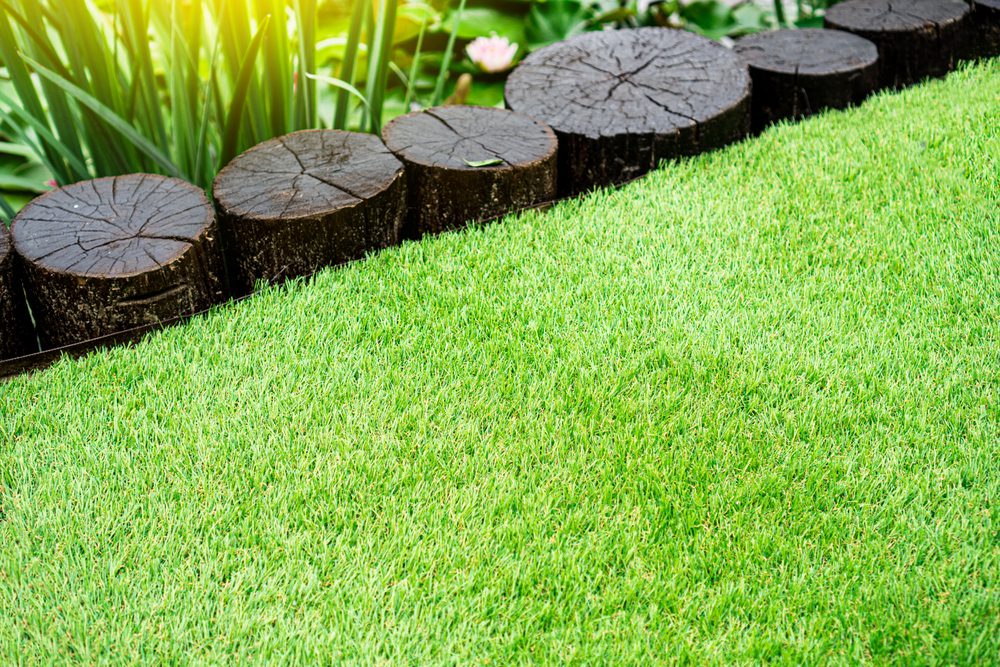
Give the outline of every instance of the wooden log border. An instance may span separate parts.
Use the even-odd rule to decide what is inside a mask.
[[[181,315],[147,323],[125,331],[7,359],[0,358],[0,381],[46,368],[66,355],[74,359],[97,349],[136,342],[150,332],[183,322],[226,304],[234,303],[253,297],[253,293],[238,296],[228,293],[214,305]],[[967,58],[984,58],[1000,55],[1000,38],[995,39],[1000,33],[997,14],[993,13],[1000,5],[1000,0],[969,0],[969,5],[973,12],[975,27],[981,32],[975,49],[969,49],[965,54]],[[549,201],[516,209],[497,212],[491,209],[490,215],[478,216],[484,224],[513,213],[550,206],[553,202]],[[588,184],[593,187],[621,187],[644,176],[638,173],[634,178],[622,179],[620,174],[612,174],[605,180]],[[939,63],[926,65],[928,71],[908,71],[914,80],[943,74]],[[373,244],[367,251],[376,251],[387,244],[381,242]],[[23,281],[23,271],[15,271],[15,281]],[[552,95],[552,90],[540,90],[539,95]],[[774,100],[775,104],[790,104],[789,100]],[[697,151],[711,150],[717,146],[707,145]],[[272,276],[272,282],[280,282],[281,276]],[[489,210],[489,202],[484,202],[483,211]],[[899,0],[896,5],[903,6],[907,0]],[[573,39],[593,39],[583,35]],[[232,248],[226,247],[227,256],[232,253]],[[24,304],[19,302],[15,307],[20,310]],[[731,69],[732,65],[727,58],[726,67]],[[753,104],[761,104],[761,99],[755,99]],[[764,92],[776,95],[773,89]],[[754,91],[759,98],[763,91]],[[22,262],[15,262],[16,269]],[[919,3],[923,0],[908,0]],[[572,198],[575,194],[562,199]]]

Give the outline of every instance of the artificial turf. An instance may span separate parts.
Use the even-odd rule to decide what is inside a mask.
[[[222,309],[130,348],[97,353],[0,387],[0,661],[141,661],[216,664],[241,660],[405,664],[744,662],[778,658],[788,662],[990,663],[1000,656],[1000,552],[996,501],[1000,492],[1000,62],[995,60],[859,108],[776,129],[737,147],[665,168],[630,186],[480,228],[414,243]]]

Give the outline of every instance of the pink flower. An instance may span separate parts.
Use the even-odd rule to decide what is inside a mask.
[[[466,47],[466,51],[472,62],[485,72],[492,73],[503,72],[511,67],[519,44],[512,44],[507,38],[494,35],[489,37],[480,37],[475,39]]]
[[[53,179],[49,179],[51,180],[46,181],[45,185],[48,187],[53,188],[58,188],[58,183]]]

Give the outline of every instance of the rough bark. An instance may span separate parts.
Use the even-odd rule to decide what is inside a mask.
[[[875,90],[878,84],[878,50],[872,42],[847,32],[819,29],[797,29],[759,33],[742,38],[735,45],[735,51],[748,65],[753,84],[752,103],[753,128],[758,131],[779,120],[803,118],[828,108],[842,109],[861,102]]]
[[[942,76],[953,69],[961,54],[965,52],[970,30],[970,7],[964,0],[850,0],[833,6],[826,13],[824,26],[849,32],[865,38],[876,44],[879,54],[880,87],[893,89],[908,86],[928,77]]]
[[[451,105],[398,117],[384,128],[383,137],[387,146],[406,166],[408,185],[408,220],[406,234],[410,238],[459,228],[467,223],[489,220],[508,212],[552,200],[556,197],[556,169],[557,139],[550,128],[525,116],[501,109]]]
[[[202,190],[183,181],[162,176],[137,174],[86,181],[48,193],[32,201],[14,220],[12,234],[43,348],[59,347],[140,327],[146,327],[208,308],[224,298],[220,254],[213,208]]]
[[[0,221],[0,360],[22,356],[37,351],[37,346],[24,302],[23,292],[15,270],[15,258],[10,239],[10,235],[4,223]]]
[[[368,253],[399,242],[405,213],[406,184],[403,166],[376,136],[332,130],[313,130],[294,133],[260,144],[234,159],[215,179],[214,192],[227,249],[231,283],[236,294],[250,293],[258,281],[277,283],[290,278],[310,275],[322,268],[361,258]]]
[[[976,58],[989,58],[1000,55],[1000,0],[974,0],[971,20],[975,38],[972,44],[971,55]]]
[[[657,28],[590,32],[532,53],[509,77],[504,93],[508,108],[550,125],[559,139],[558,165],[560,193],[573,194],[604,185],[622,183],[653,169],[663,160],[701,153],[743,138],[750,129],[750,79],[746,66],[728,49],[708,39],[681,31]]]

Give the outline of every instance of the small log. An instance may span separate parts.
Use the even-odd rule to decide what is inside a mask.
[[[550,128],[530,118],[502,109],[465,106],[447,106],[405,115],[390,122],[382,132],[387,147],[406,165],[409,212],[406,234],[410,238],[459,228],[467,223],[490,220],[507,212],[553,200],[556,196],[556,169],[557,139]]]
[[[976,58],[989,58],[1000,55],[1000,0],[973,0],[972,9],[972,21],[975,37],[972,56]]]
[[[750,122],[750,78],[746,67],[730,50],[713,41],[684,31],[656,28],[589,32],[532,53],[509,76],[504,93],[508,108],[545,123],[554,129],[559,141],[558,175],[561,194],[573,194],[600,186],[624,183],[656,167],[662,160],[697,154],[741,139],[748,133]]]
[[[31,202],[14,220],[12,234],[43,348],[60,347],[140,327],[146,327],[206,309],[225,298],[214,212],[203,190],[178,179],[154,175],[136,174],[86,181],[47,193]]]
[[[30,324],[30,320],[24,302],[23,292],[15,270],[15,255],[13,251],[9,232],[5,224],[0,220],[0,360],[9,359],[37,352],[37,345]]]
[[[876,44],[879,54],[880,87],[891,89],[901,88],[918,82],[924,78],[942,76],[953,69],[961,54],[965,52],[969,34],[969,5],[963,0],[850,0],[832,6],[825,15],[825,27],[846,31],[865,38]]]
[[[803,118],[828,108],[840,109],[860,103],[874,91],[878,84],[878,51],[874,44],[863,38],[841,31],[818,29],[790,29],[754,34],[738,40],[733,49],[748,65],[753,84],[752,101],[752,122],[755,132],[781,120]]]
[[[362,258],[366,254],[399,242],[405,214],[406,185],[403,165],[376,136],[335,130],[309,130],[266,141],[235,158],[214,180],[214,194],[227,247],[231,284],[237,294],[251,293],[257,281],[277,283],[290,278],[311,275],[322,268]]]

